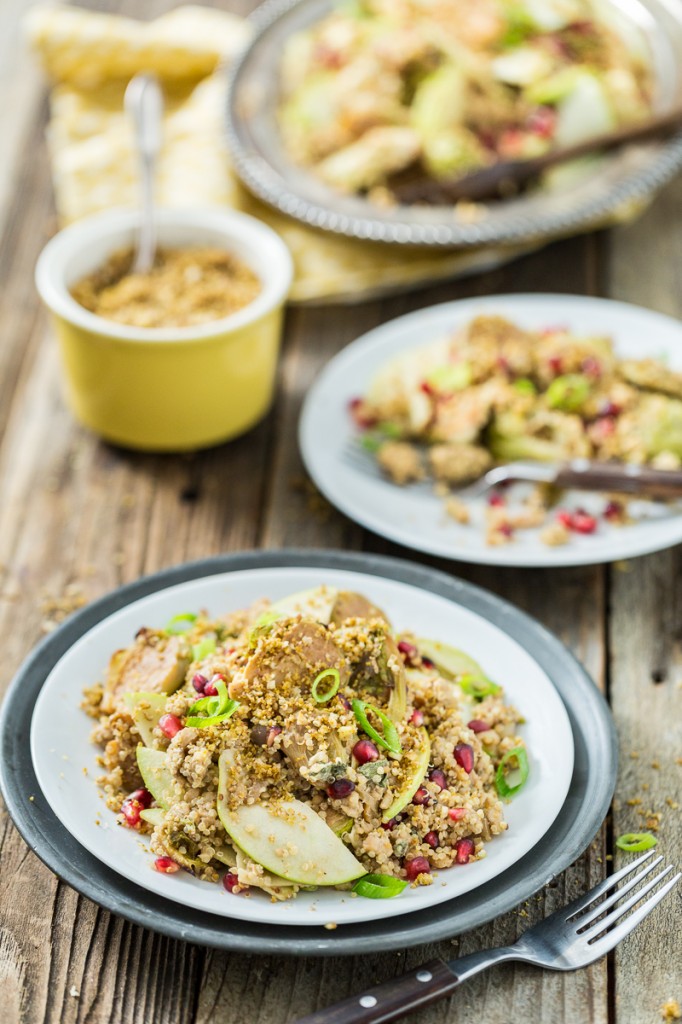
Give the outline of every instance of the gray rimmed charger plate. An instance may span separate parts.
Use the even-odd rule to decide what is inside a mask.
[[[52,871],[82,894],[128,920],[176,938],[220,948],[250,952],[301,955],[349,955],[411,946],[454,936],[489,921],[525,900],[573,862],[589,844],[608,810],[615,784],[617,764],[616,736],[608,707],[583,668],[559,641],[541,625],[506,602],[470,584],[427,567],[369,554],[285,550],[219,556],[169,569],[126,586],[88,606],[43,641],[23,665],[8,691],[0,717],[0,787],[11,817],[28,845]],[[218,917],[166,900],[126,880],[82,848],[51,811],[38,786],[30,754],[29,736],[33,707],[43,683],[58,660],[88,630],[115,611],[144,596],[185,581],[226,572],[275,567],[302,567],[357,571],[424,588],[485,617],[524,646],[552,680],[568,712],[575,743],[574,771],[567,800],[550,830],[522,861],[468,895],[408,915],[338,928],[335,932],[257,924]]]
[[[227,114],[228,139],[233,165],[246,186],[259,198],[297,221],[332,233],[373,242],[441,248],[526,244],[587,230],[624,212],[630,204],[642,203],[670,180],[682,166],[682,132],[669,140],[626,147],[587,165],[584,173],[550,191],[540,190],[485,206],[484,214],[472,221],[470,217],[458,219],[451,206],[398,205],[383,209],[360,196],[341,194],[292,161],[281,140],[277,119],[280,94],[280,69],[282,49],[289,37],[325,17],[335,7],[335,0],[265,0],[251,19],[257,34],[233,66]],[[654,79],[654,109],[660,113],[677,104],[682,88],[682,22],[676,0],[602,0],[602,17],[616,18],[620,33],[630,39],[634,33],[647,52]]]

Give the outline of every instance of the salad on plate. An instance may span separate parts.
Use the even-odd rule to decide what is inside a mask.
[[[96,720],[91,740],[101,748],[99,785],[107,804],[121,825],[148,837],[155,870],[170,874],[183,869],[238,896],[260,890],[275,900],[291,899],[301,890],[336,886],[370,898],[396,897],[409,885],[429,885],[436,870],[459,869],[484,857],[487,843],[505,832],[504,803],[523,787],[530,769],[518,711],[505,703],[503,690],[476,661],[454,645],[395,631],[382,611],[361,594],[323,586],[217,618],[182,611],[161,629],[140,628],[132,645],[113,653],[105,680],[85,691],[84,709]]]

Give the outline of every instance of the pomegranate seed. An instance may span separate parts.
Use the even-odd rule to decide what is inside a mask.
[[[509,373],[511,369],[509,361],[505,357],[500,355],[496,360],[496,364],[498,369],[505,373]]]
[[[457,841],[455,845],[456,855],[456,862],[459,864],[467,864],[470,857],[475,853],[475,846],[474,841],[470,838],[464,838]]]
[[[158,724],[161,731],[167,738],[172,739],[177,733],[183,729],[183,724],[180,718],[173,714],[163,714],[159,720]]]
[[[422,726],[424,723],[424,713],[419,709],[414,709],[410,717],[410,722],[417,726]]]
[[[421,874],[430,873],[431,867],[429,860],[425,857],[419,856],[405,861],[404,866],[408,880],[413,881]]]
[[[602,367],[600,361],[593,357],[587,357],[582,361],[581,368],[586,375],[595,379],[601,377],[602,373]]]
[[[154,869],[162,873],[176,873],[179,869],[179,865],[169,857],[165,856],[155,858],[154,865]]]
[[[559,510],[556,514],[556,518],[558,523],[559,523],[568,529],[573,529],[573,517],[572,513],[566,510]]]
[[[417,805],[425,806],[429,804],[431,799],[429,794],[425,787],[420,786],[415,793],[411,802]]]
[[[437,849],[439,845],[439,839],[437,834],[435,831],[431,830],[424,836],[423,841],[433,849]]]
[[[192,679],[192,684],[194,688],[197,693],[204,694],[204,689],[209,680],[206,677],[200,673],[196,673]]]
[[[616,403],[610,401],[606,401],[600,406],[598,415],[600,418],[605,417],[613,418],[619,416],[622,411],[622,407]]]
[[[338,699],[346,710],[351,710],[351,703],[346,697],[339,695]]]
[[[422,666],[428,669],[432,669],[436,666],[433,661],[427,657],[422,656]]]
[[[577,532],[583,534],[590,534],[596,531],[597,525],[597,519],[580,508],[574,513],[572,527]]]
[[[474,732],[474,733],[478,733],[488,731],[491,727],[488,723],[482,720],[474,719],[468,722],[468,728]]]
[[[342,799],[348,796],[355,789],[355,785],[350,779],[344,778],[339,778],[327,786],[327,793],[330,798],[335,799]]]
[[[503,495],[496,493],[492,493],[488,499],[488,504],[492,507],[500,507],[505,505],[505,499]]]
[[[218,696],[218,690],[216,684],[221,681],[224,682],[224,677],[219,674],[214,674],[204,687],[204,694],[207,696]]]
[[[448,815],[450,819],[454,821],[458,821],[462,819],[466,814],[466,810],[460,807],[456,807],[448,809]]]
[[[616,425],[614,419],[611,417],[604,417],[597,420],[592,429],[595,435],[597,440],[602,440],[613,435],[616,430]]]
[[[436,393],[431,385],[426,381],[422,381],[420,384],[420,390],[424,393],[430,397],[435,397]]]
[[[606,504],[603,514],[605,519],[619,521],[623,516],[624,508],[620,502],[611,500]]]
[[[508,537],[513,536],[513,530],[512,526],[508,523],[503,523],[499,525],[498,530],[503,536]]]
[[[400,641],[397,646],[400,653],[404,656],[405,660],[412,660],[418,658],[418,651],[416,646],[406,641]]]
[[[441,769],[433,769],[428,776],[429,780],[439,787],[441,791],[448,788],[446,775]]]
[[[542,106],[533,111],[528,118],[527,122],[529,130],[543,138],[547,138],[551,136],[554,130],[556,119],[556,115],[553,109],[547,106]]]
[[[238,874],[231,872],[227,872],[223,877],[223,887],[231,894],[234,890],[239,884]],[[240,886],[240,890],[247,890],[249,886]]]
[[[388,821],[381,823],[381,828],[386,831],[391,831],[395,826],[398,822],[398,818],[393,818]]]
[[[127,798],[138,801],[145,810],[151,806],[153,799],[152,794],[145,788],[139,788],[129,794]]]
[[[375,417],[371,417],[363,414],[363,400],[360,398],[354,398],[349,403],[349,410],[353,419],[358,427],[362,429],[368,429],[376,425],[377,421]]]
[[[353,746],[352,753],[357,762],[361,765],[378,760],[379,758],[379,751],[375,744],[366,739],[361,739]]]
[[[135,828],[139,826],[141,819],[140,815],[145,806],[139,801],[128,796],[123,802],[121,808],[121,812],[125,818],[125,822],[128,827]]]
[[[472,745],[465,743],[458,743],[455,747],[453,753],[456,763],[468,773],[472,772],[474,765],[474,751]]]

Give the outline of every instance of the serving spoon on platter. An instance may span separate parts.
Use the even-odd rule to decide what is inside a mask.
[[[516,194],[531,180],[559,164],[599,152],[605,152],[629,144],[667,137],[682,127],[682,107],[677,107],[667,113],[653,117],[645,122],[627,126],[612,132],[598,135],[573,145],[552,150],[534,158],[519,160],[504,160],[457,178],[436,180],[411,168],[397,175],[389,183],[392,192],[401,203],[427,203],[431,205],[450,205],[462,200],[479,201],[509,197]]]
[[[154,182],[156,163],[162,140],[163,96],[159,82],[154,74],[137,74],[130,80],[125,93],[125,108],[132,120],[140,177],[141,209],[140,227],[136,242],[136,250],[131,272],[144,274],[153,267],[156,250],[156,230],[154,204]]]

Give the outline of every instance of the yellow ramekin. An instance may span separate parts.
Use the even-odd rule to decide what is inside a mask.
[[[36,268],[36,288],[52,315],[61,351],[68,405],[78,420],[111,443],[147,451],[184,451],[210,446],[236,437],[255,425],[267,412],[272,402],[285,301],[293,278],[290,252],[276,233],[253,217],[222,209],[157,210],[158,242],[165,247],[220,246],[245,262],[259,276],[263,289],[252,303],[228,317],[201,326],[180,328],[137,328],[104,319],[80,307],[68,290],[80,278],[102,265],[112,252],[133,245],[140,216],[133,210],[111,210],[76,223],[55,235],[41,253]]]

